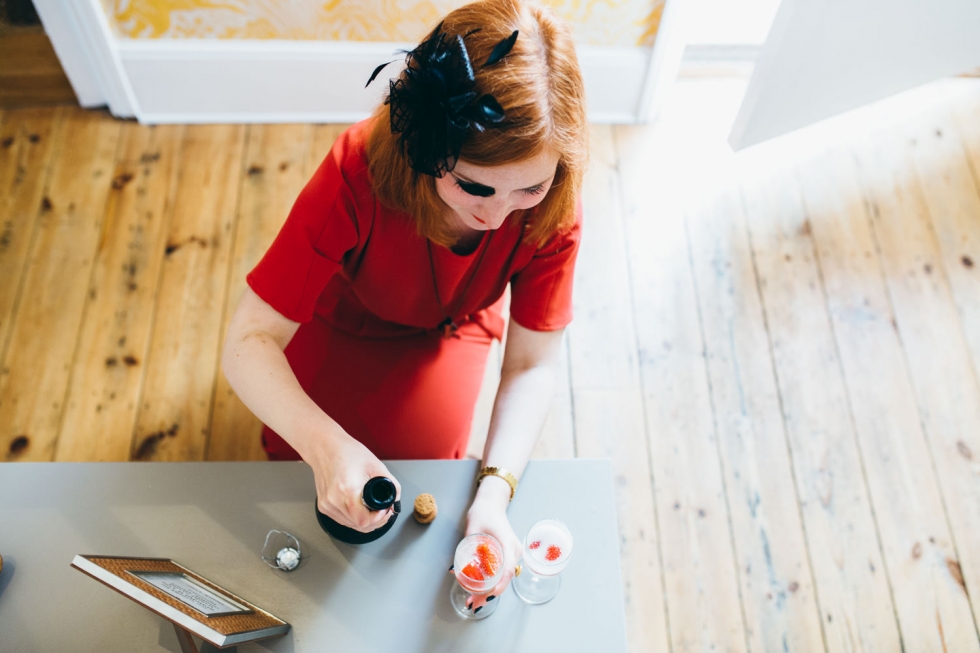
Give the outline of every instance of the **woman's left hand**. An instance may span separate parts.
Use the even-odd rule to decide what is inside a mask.
[[[485,597],[472,597],[470,607],[475,611],[480,610],[486,602],[500,597],[514,577],[516,566],[522,557],[522,543],[513,530],[506,513],[510,490],[509,486],[502,482],[493,482],[482,483],[467,514],[466,535],[481,533],[491,535],[499,541],[504,551],[503,574],[499,582]]]

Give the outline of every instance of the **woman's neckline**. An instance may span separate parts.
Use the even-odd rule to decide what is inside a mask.
[[[447,207],[448,214],[446,218],[455,237],[456,241],[447,248],[454,256],[464,258],[469,257],[480,250],[481,246],[486,238],[487,230],[479,230],[466,226],[455,212]]]
[[[449,247],[450,252],[455,255],[461,257],[467,257],[471,256],[478,251],[486,236],[487,231],[474,231],[457,239],[456,243]]]

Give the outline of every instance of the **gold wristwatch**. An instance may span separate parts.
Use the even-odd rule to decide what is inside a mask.
[[[477,478],[477,486],[481,483],[483,478],[487,476],[496,476],[507,482],[511,489],[510,500],[512,500],[517,489],[518,481],[515,476],[503,468],[491,466],[485,466],[480,471]]]

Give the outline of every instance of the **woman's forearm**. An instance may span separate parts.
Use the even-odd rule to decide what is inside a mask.
[[[509,331],[504,364],[493,410],[487,441],[484,449],[483,464],[505,469],[519,479],[525,468],[548,416],[557,378],[562,332],[532,332],[512,322]],[[485,477],[476,496],[498,499],[510,499],[510,487],[504,480],[497,477]]]

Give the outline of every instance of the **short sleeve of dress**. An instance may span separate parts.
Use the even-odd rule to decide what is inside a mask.
[[[513,319],[526,328],[538,331],[552,331],[566,327],[572,320],[572,297],[574,269],[581,237],[583,211],[580,199],[576,206],[576,222],[570,230],[555,235],[539,249],[529,263],[511,279],[512,292],[510,311]]]
[[[365,190],[358,192],[351,188],[350,177],[366,177],[364,158],[351,154],[355,139],[349,130],[339,137],[328,155],[298,196],[281,230],[261,260],[247,276],[247,283],[260,297],[288,319],[298,322],[309,322],[312,318],[316,302],[332,276],[341,269],[345,254],[358,244],[358,198]]]

